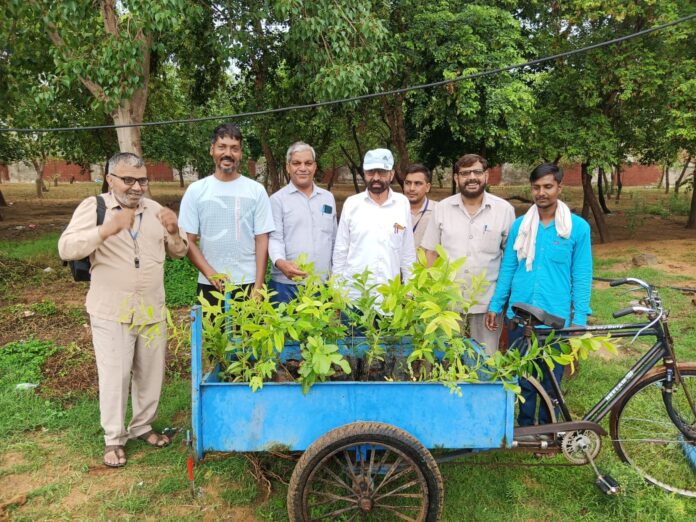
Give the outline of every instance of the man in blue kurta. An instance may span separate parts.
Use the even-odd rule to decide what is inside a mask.
[[[494,295],[490,302],[485,324],[490,330],[497,327],[496,314],[501,313],[506,303],[527,303],[565,319],[565,326],[585,326],[590,309],[590,299],[592,279],[592,262],[590,228],[587,222],[580,217],[571,213],[567,205],[558,199],[562,191],[563,171],[554,163],[544,163],[535,168],[530,175],[532,194],[535,203],[524,216],[517,219],[512,226],[503,259]],[[521,426],[534,425],[537,394],[526,379],[521,379],[522,395],[525,401],[520,407],[517,423]],[[522,327],[510,329],[509,341],[510,345],[522,335]],[[549,423],[550,419],[545,408],[539,408],[539,424]],[[560,383],[564,367],[557,364],[552,371]],[[542,384],[550,396],[554,396],[549,379],[543,379]],[[513,312],[508,307],[507,318],[512,318]]]

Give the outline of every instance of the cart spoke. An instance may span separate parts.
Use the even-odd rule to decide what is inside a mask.
[[[419,484],[419,480],[412,480],[412,481],[402,485],[391,491],[374,498],[375,501],[379,500],[386,497],[394,495],[399,492],[412,487],[412,486],[416,486]]]
[[[332,477],[338,484],[342,486],[349,491],[353,492],[353,488],[350,486],[340,477],[330,469],[328,463],[324,466],[323,470]],[[316,479],[319,480],[327,480],[325,479]],[[331,481],[326,481],[329,483]],[[339,464],[340,466],[340,461]]]
[[[333,502],[340,501],[347,502],[353,504],[357,504],[357,499],[355,498],[347,497],[327,492],[319,491],[313,491],[311,495],[323,497],[329,499],[325,501],[316,502],[311,505],[315,506],[324,505]]]
[[[380,506],[382,507],[388,511],[392,513],[400,519],[409,522],[417,522],[417,518],[413,518],[409,517],[398,511],[400,509],[404,509],[401,507],[395,508],[388,506]]]
[[[374,446],[372,446],[370,452],[370,457],[368,471],[368,476],[372,476],[373,472],[374,462],[375,453],[376,451]]]
[[[334,517],[338,515],[359,509],[357,506],[348,506],[350,507],[340,509],[332,512],[315,517],[311,517],[311,520],[321,520],[326,519],[330,517]]]
[[[375,494],[378,491],[384,486],[397,480],[408,474],[413,472],[413,468],[409,467],[404,467],[402,470],[395,474],[393,474],[388,478],[386,477],[374,491]]]
[[[401,456],[397,456],[397,459],[393,462],[388,470],[379,486],[374,489],[375,494],[380,488],[391,480],[390,477],[392,477],[395,471],[398,467],[402,460]]]
[[[351,477],[351,479],[355,481],[357,478],[353,470],[353,463],[350,458],[350,456],[347,450],[343,450],[343,454],[346,461],[346,467]]]

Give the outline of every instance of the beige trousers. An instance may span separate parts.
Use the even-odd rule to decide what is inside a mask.
[[[469,325],[470,337],[479,342],[484,348],[487,354],[490,355],[494,354],[498,349],[499,341],[502,331],[502,314],[499,314],[497,324],[498,322],[498,327],[496,331],[491,331],[486,328],[485,323],[485,313],[480,313],[478,314],[468,314],[467,318]]]
[[[156,417],[165,370],[165,361],[167,338],[165,321],[144,328],[140,335],[137,326],[131,329],[131,325],[90,316],[93,341],[98,372],[100,415],[101,425],[105,433],[105,445],[124,445],[129,438],[135,438],[151,430],[151,423]],[[129,386],[131,386],[132,418],[128,429],[123,429],[128,402]]]

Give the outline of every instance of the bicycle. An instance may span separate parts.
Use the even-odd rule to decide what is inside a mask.
[[[696,496],[696,362],[678,363],[668,325],[668,311],[664,309],[657,290],[644,281],[632,277],[610,282],[612,287],[628,284],[642,288],[646,295],[640,301],[641,305],[625,308],[613,313],[615,319],[635,313],[647,316],[648,321],[643,323],[593,325],[584,327],[564,328],[565,320],[547,313],[536,307],[518,303],[512,305],[515,321],[524,327],[524,334],[516,348],[525,349],[534,334],[541,346],[548,339],[563,341],[585,333],[609,333],[614,337],[655,337],[655,342],[611,389],[579,420],[573,420],[558,382],[545,362],[540,365],[545,378],[550,380],[553,396],[549,395],[534,376],[528,379],[541,398],[539,408],[546,408],[552,422],[548,424],[515,428],[513,447],[529,449],[560,451],[573,464],[591,464],[596,475],[598,487],[607,494],[618,494],[619,486],[613,478],[600,472],[594,461],[601,448],[601,437],[607,433],[598,423],[610,413],[609,425],[612,444],[620,459],[633,467],[647,481],[668,491],[691,497]],[[563,420],[556,418],[557,407]]]

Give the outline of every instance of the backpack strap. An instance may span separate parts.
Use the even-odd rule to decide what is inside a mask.
[[[97,227],[103,224],[105,216],[106,208],[105,200],[100,194],[96,196],[97,202]]]

